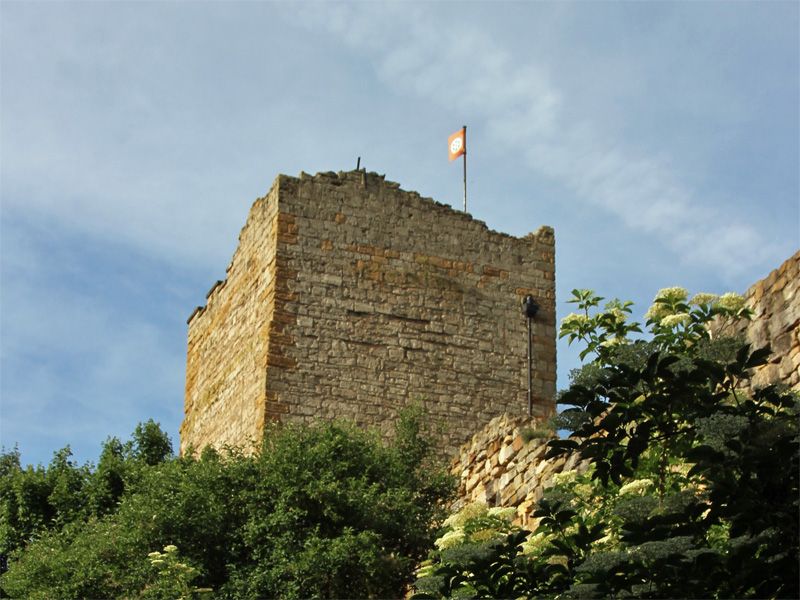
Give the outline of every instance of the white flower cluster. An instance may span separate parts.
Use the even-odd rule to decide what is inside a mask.
[[[589,322],[589,318],[586,314],[570,313],[562,319],[561,324],[562,328],[585,325]]]
[[[653,481],[649,479],[641,479],[632,481],[622,486],[619,490],[618,495],[626,495],[641,494],[654,485]]]
[[[620,300],[614,299],[605,304],[605,313],[612,315],[617,323],[622,323],[626,321],[628,317],[626,310],[625,310],[630,303],[623,304]]]
[[[744,308],[745,302],[744,298],[741,295],[731,292],[721,295],[717,301],[716,305],[723,309],[727,310],[734,313]]]
[[[679,287],[668,287],[658,291],[655,297],[653,305],[649,308],[645,316],[649,320],[663,323],[663,319],[668,316],[674,314],[674,310],[670,305],[686,302],[688,296],[688,292],[685,288]]]
[[[717,301],[719,297],[718,295],[710,293],[698,293],[691,299],[690,304],[697,306],[701,306],[714,305]]]
[[[627,339],[623,337],[616,336],[606,340],[601,343],[601,346],[606,347],[611,347],[619,345],[628,343]]]
[[[489,508],[484,502],[473,502],[465,506],[459,511],[451,515],[444,521],[443,526],[455,528],[461,528],[469,520],[487,515]]]
[[[468,540],[464,529],[469,521],[483,517],[492,517],[509,523],[513,521],[517,510],[513,507],[495,507],[489,508],[484,502],[475,502],[467,505],[458,512],[451,515],[444,521],[443,526],[451,529],[435,541],[434,545],[440,550],[457,546]],[[471,541],[480,542],[488,541],[505,535],[491,526],[472,532],[469,537]]]
[[[549,544],[553,536],[543,533],[539,533],[535,534],[531,534],[526,541],[521,544],[522,554],[535,556],[541,553]]]
[[[591,499],[594,495],[594,487],[589,483],[582,483],[574,486],[573,491],[580,499],[585,500]]]
[[[162,552],[156,551],[148,553],[148,558],[152,566],[162,568],[162,565],[166,565],[165,569],[174,568],[183,571],[190,576],[197,574],[197,570],[184,563],[178,561],[177,554],[178,550],[177,546],[171,544],[164,547]]]
[[[459,528],[447,532],[441,537],[434,541],[434,545],[440,550],[442,550],[456,546],[465,541],[465,535],[463,529]]]
[[[663,300],[672,303],[685,302],[688,297],[688,292],[685,288],[677,286],[664,288],[658,291],[655,297],[655,300]]]
[[[513,521],[516,514],[516,509],[513,507],[505,507],[499,506],[490,508],[487,512],[488,516],[494,516],[500,518],[509,522]]]
[[[674,327],[683,324],[689,323],[690,319],[690,315],[687,313],[675,313],[677,314],[666,315],[661,319],[660,324],[665,327]]]
[[[572,483],[576,478],[578,474],[577,471],[573,469],[573,470],[564,471],[553,475],[551,481],[553,485],[559,485]]]

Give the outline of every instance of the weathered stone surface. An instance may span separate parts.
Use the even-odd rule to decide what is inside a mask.
[[[534,428],[541,423],[540,419],[506,415],[502,415],[493,419],[482,429],[475,434],[469,442],[463,445],[451,463],[451,473],[460,479],[459,497],[453,508],[457,509],[469,502],[481,501],[491,505],[517,507],[516,523],[529,527],[533,526],[532,513],[544,490],[552,484],[553,475],[568,470],[585,471],[588,467],[588,461],[580,461],[578,454],[544,461],[547,439],[535,439],[525,442],[521,434],[525,429]],[[487,472],[485,466],[487,462],[502,463],[506,457],[505,469],[501,472],[495,471]],[[486,457],[477,462],[474,458],[481,449],[486,449]]]
[[[793,389],[800,389],[800,315],[800,251],[798,251],[770,274],[750,287],[744,294],[747,306],[753,310],[752,321],[738,323],[738,330],[743,332],[748,342],[756,349],[769,344],[773,352],[770,362],[757,370],[751,382],[757,388],[773,383],[782,383]]]
[[[189,319],[185,409],[180,448],[257,444],[267,419],[307,422],[317,419],[345,418],[390,430],[398,410],[412,401],[422,404],[430,414],[432,431],[441,428],[440,443],[451,452],[493,417],[502,413],[527,414],[526,323],[519,304],[526,293],[534,294],[541,307],[534,325],[535,415],[552,414],[555,389],[555,334],[554,235],[546,226],[520,239],[492,231],[469,215],[407,191],[377,175],[357,172],[277,177],[268,195],[254,202],[225,280],[213,287],[206,304]]]

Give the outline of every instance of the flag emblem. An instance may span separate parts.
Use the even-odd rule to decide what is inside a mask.
[[[449,160],[453,160],[466,153],[465,142],[465,131],[464,128],[451,135],[448,139]]]

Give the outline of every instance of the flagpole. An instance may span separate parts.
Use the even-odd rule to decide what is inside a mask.
[[[463,127],[463,142],[464,146],[463,159],[463,176],[464,198],[464,212],[467,213],[467,187],[466,164],[467,153],[466,138],[466,124]]]

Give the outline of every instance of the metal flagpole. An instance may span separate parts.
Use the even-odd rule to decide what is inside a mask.
[[[464,146],[463,159],[463,175],[464,197],[464,212],[467,213],[467,188],[466,165],[467,152],[466,139],[466,124],[463,127],[463,142]]]

